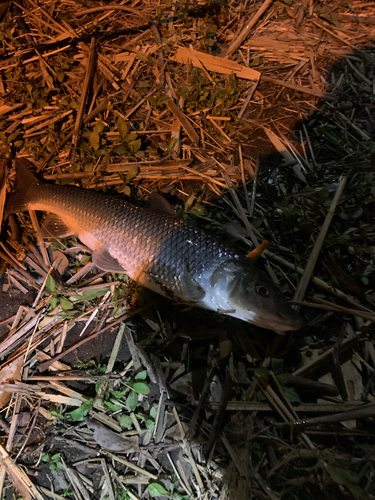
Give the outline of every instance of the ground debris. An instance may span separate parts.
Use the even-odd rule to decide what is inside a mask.
[[[375,377],[374,325],[375,321],[375,175],[374,171],[375,5],[354,0],[349,4],[318,0],[190,3],[146,1],[100,5],[94,2],[28,2],[0,4],[0,221],[2,225],[0,257],[1,296],[0,327],[0,463],[0,497],[11,498],[14,489],[24,498],[127,499],[160,498],[249,499],[375,498],[373,457]],[[151,295],[122,274],[97,271],[90,250],[73,237],[45,241],[40,235],[41,217],[32,211],[2,220],[6,195],[15,186],[11,161],[15,154],[36,164],[40,178],[123,196],[146,207],[158,191],[167,197],[171,212],[232,242],[255,259],[300,310],[306,322],[300,332],[281,335]]]

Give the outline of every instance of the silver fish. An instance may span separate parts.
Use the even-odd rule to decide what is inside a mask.
[[[138,207],[116,197],[74,187],[48,184],[35,179],[23,160],[16,159],[16,186],[14,192],[7,199],[4,216],[26,210],[37,210],[49,212],[42,226],[42,236],[54,238],[76,234],[81,241],[93,251],[92,258],[94,264],[101,270],[126,274],[146,287],[171,299],[232,316],[268,329],[279,331],[298,330],[302,321],[272,282],[244,256],[228,245],[181,220],[166,201],[160,196],[154,198],[154,209]]]

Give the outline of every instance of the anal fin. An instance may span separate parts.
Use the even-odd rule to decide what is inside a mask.
[[[92,259],[93,262],[96,266],[104,271],[118,273],[126,273],[125,269],[121,266],[117,260],[111,256],[107,248],[104,244],[93,252]]]

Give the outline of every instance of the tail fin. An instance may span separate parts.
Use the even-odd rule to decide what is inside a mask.
[[[18,213],[27,210],[28,194],[31,188],[40,183],[31,172],[26,165],[32,165],[32,163],[23,159],[15,159],[16,178],[15,189],[7,198],[4,211],[4,217],[6,217],[13,213]]]

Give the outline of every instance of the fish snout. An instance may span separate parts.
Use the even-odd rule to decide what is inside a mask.
[[[303,319],[302,318],[297,311],[296,311],[292,309],[286,313],[282,313],[278,312],[277,315],[280,319],[280,325],[282,325],[282,329],[285,331],[290,331],[288,330],[294,331],[298,330],[302,327],[303,323]]]

